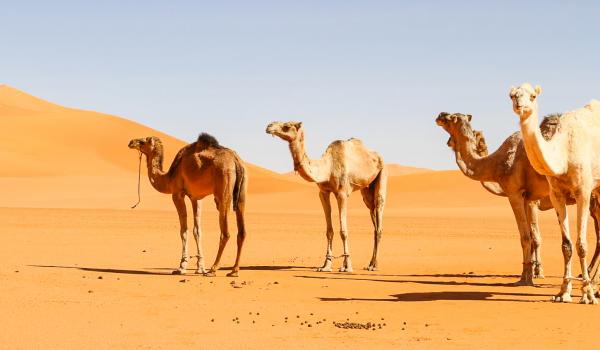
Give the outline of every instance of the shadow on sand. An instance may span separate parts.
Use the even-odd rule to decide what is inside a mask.
[[[73,269],[83,271],[121,274],[144,275],[171,275],[175,268],[155,268],[142,270],[124,269],[105,268],[93,267],[70,266],[50,265],[27,265],[32,267],[45,268]],[[286,271],[301,271],[312,268],[308,267],[296,266],[241,266],[240,270],[261,271],[275,271],[279,270]],[[231,270],[233,267],[222,267],[218,270]],[[188,274],[194,274],[195,269],[188,269]]]
[[[345,301],[360,301],[375,302],[379,301],[392,302],[414,302],[437,301],[486,301],[509,302],[551,302],[550,295],[542,294],[522,293],[489,292],[467,291],[440,291],[438,292],[408,293],[391,295],[391,298],[318,298],[322,301],[332,301],[336,302]],[[519,297],[517,296],[530,297],[547,297],[547,300],[534,300],[516,299],[510,297]],[[497,298],[497,296],[506,296],[506,298]]]
[[[27,266],[42,268],[50,268],[69,269],[73,269],[82,271],[95,272],[109,273],[122,274],[147,275],[171,275],[170,271],[174,269],[164,269],[170,272],[159,272],[148,270],[143,270],[121,269],[105,268],[89,267],[71,266],[49,265],[29,265]]]
[[[463,286],[495,287],[514,287],[521,286],[514,282],[509,282],[499,283],[501,282],[490,283],[470,281],[455,281],[433,280],[405,279],[389,279],[367,278],[340,277],[334,276],[324,276],[302,275],[297,275],[293,277],[313,279],[337,280],[365,281],[391,283],[412,283],[432,285]],[[536,283],[535,287],[540,288],[557,287],[557,285],[547,284],[540,285]],[[450,278],[455,275],[432,275],[433,277],[446,278]],[[507,277],[513,279],[512,274],[507,276],[495,276],[498,277]],[[413,275],[418,277],[428,277],[429,275]],[[465,275],[459,275],[455,277],[465,278]],[[395,275],[392,277],[403,277],[401,276]],[[412,275],[406,275],[406,277],[414,276]]]

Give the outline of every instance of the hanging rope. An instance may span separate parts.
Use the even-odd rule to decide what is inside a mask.
[[[139,157],[138,176],[138,184],[137,188],[138,196],[138,201],[130,208],[132,209],[136,208],[141,201],[141,167],[142,153],[143,152],[139,151]]]

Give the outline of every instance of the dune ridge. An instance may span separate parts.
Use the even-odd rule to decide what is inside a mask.
[[[4,146],[0,150],[0,160],[4,165],[0,170],[0,191],[5,194],[0,200],[0,207],[83,208],[126,209],[137,199],[138,154],[126,147],[129,139],[153,135],[161,138],[165,146],[165,169],[169,165],[177,151],[185,145],[184,141],[147,126],[118,116],[61,106],[33,96],[7,85],[0,85],[0,117],[3,127],[0,131]],[[478,184],[465,178],[457,171],[438,171],[390,164],[388,208],[404,208],[417,206],[462,205],[497,205],[497,200],[484,191]],[[321,210],[314,184],[307,183],[295,174],[280,174],[246,162],[250,174],[249,191],[251,195],[248,207],[257,210],[277,209],[282,203],[296,207],[300,210]],[[156,192],[148,183],[145,162],[142,166],[142,209],[160,209],[173,210],[170,197]],[[360,195],[355,193],[352,197],[352,208],[362,208]],[[235,150],[244,158],[245,150]]]

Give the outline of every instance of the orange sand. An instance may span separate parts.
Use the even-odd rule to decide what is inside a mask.
[[[324,224],[315,186],[251,165],[247,216],[249,236],[243,254],[241,277],[235,279],[225,278],[222,270],[215,279],[196,275],[172,276],[169,272],[178,265],[180,250],[177,219],[169,197],[155,192],[143,177],[143,202],[138,210],[127,209],[136,200],[137,154],[126,147],[129,139],[153,134],[164,140],[167,152],[165,168],[183,142],[156,131],[118,117],[60,107],[5,86],[0,87],[0,137],[4,140],[0,159],[5,165],[0,172],[0,311],[0,348],[63,348],[132,348],[285,349],[414,348],[558,348],[595,345],[595,306],[552,304],[549,298],[557,291],[562,271],[559,234],[552,211],[541,214],[546,278],[535,287],[512,287],[520,268],[520,247],[515,224],[505,199],[491,195],[456,171],[427,171],[390,177],[379,272],[360,271],[369,262],[372,246],[372,226],[358,192],[352,196],[350,215],[350,242],[355,274],[312,272],[322,261],[325,247]],[[204,248],[209,266],[217,249],[218,227],[212,198],[205,199],[203,211]],[[335,328],[333,321],[386,323],[374,331]],[[235,239],[231,240],[223,257],[224,267],[233,264]],[[335,236],[334,253],[341,252],[340,239]],[[574,296],[581,295],[576,282]]]

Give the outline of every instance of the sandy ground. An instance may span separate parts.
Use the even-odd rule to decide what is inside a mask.
[[[479,216],[473,218],[466,209],[451,216],[436,212],[388,213],[380,257],[381,271],[369,272],[359,270],[368,263],[373,238],[366,213],[351,213],[351,247],[355,273],[314,273],[313,268],[322,262],[325,241],[320,213],[248,213],[249,234],[240,278],[227,278],[222,269],[215,279],[196,275],[174,276],[169,273],[178,264],[179,246],[175,213],[166,211],[47,209],[0,209],[0,252],[3,262],[0,272],[0,348],[179,348],[197,346],[201,348],[262,349],[266,347],[301,348],[471,348],[478,345],[487,348],[546,348],[594,344],[596,306],[554,304],[548,300],[558,289],[561,259],[558,234],[551,215],[543,215],[547,279],[537,281],[537,287],[512,287],[520,268],[519,245],[511,216],[473,209]],[[205,251],[210,264],[215,254],[218,236],[216,216],[208,210],[203,222]],[[333,321],[382,324],[374,330],[336,328]],[[230,266],[234,257],[234,243],[232,239],[224,257],[224,266]],[[341,248],[339,237],[335,239],[336,254]]]
[[[559,234],[553,212],[542,213],[541,221],[546,279],[536,281],[536,287],[514,287],[522,266],[518,233],[506,199],[493,196],[455,170],[439,172],[396,166],[398,176],[390,177],[379,271],[367,272],[360,269],[368,263],[372,248],[371,221],[358,193],[351,197],[349,215],[350,245],[355,273],[315,273],[314,268],[322,263],[325,251],[324,222],[316,189],[295,176],[278,174],[248,163],[250,178],[247,219],[249,234],[243,255],[240,278],[225,278],[226,268],[213,278],[193,274],[193,262],[186,277],[169,274],[179,264],[180,246],[177,217],[169,197],[152,190],[142,170],[142,204],[135,210],[128,209],[136,200],[138,154],[126,148],[129,138],[159,135],[166,145],[165,169],[184,142],[144,126],[119,117],[61,107],[6,86],[0,86],[0,137],[3,141],[0,158],[0,262],[0,349],[117,349],[140,348],[260,349],[271,348],[302,349],[409,348],[559,348],[594,345],[598,307],[549,302],[558,289],[563,268]],[[209,267],[216,252],[219,233],[212,198],[205,198],[203,210],[204,249]],[[232,238],[222,261],[225,268],[233,263],[235,242]],[[348,329],[335,326],[347,322],[376,325],[367,329]],[[336,234],[333,253],[341,253],[341,241]],[[444,138],[440,139],[440,152],[447,151]],[[575,301],[581,294],[575,282]]]

